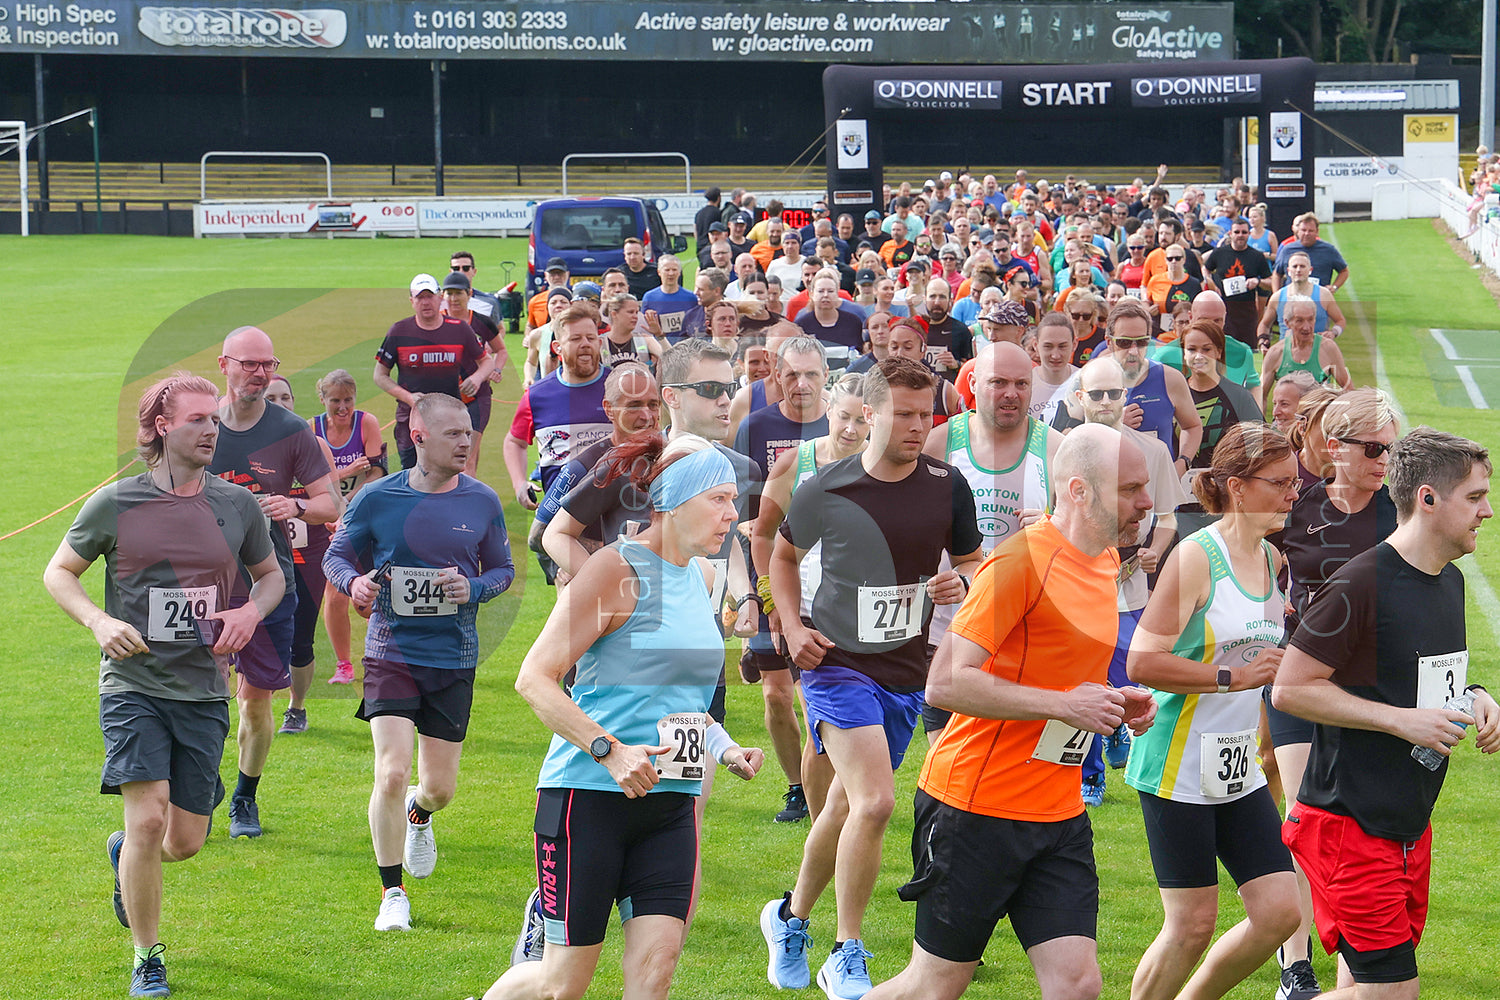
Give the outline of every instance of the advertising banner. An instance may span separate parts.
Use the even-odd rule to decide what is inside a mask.
[[[1222,59],[1234,54],[1233,3],[1025,3],[997,0],[962,3],[900,2],[803,3],[795,0],[667,2],[663,0],[398,0],[381,4],[356,0],[313,0],[307,5],[139,0],[0,0],[0,52],[438,59],[528,58],[650,61],[924,63],[1106,63]]]
[[[195,206],[195,234],[200,235],[260,235],[339,232],[358,233],[390,232],[395,233],[414,233],[417,229],[417,203],[412,201],[320,201],[322,202],[200,203]]]

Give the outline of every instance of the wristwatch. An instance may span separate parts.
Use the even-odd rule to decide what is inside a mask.
[[[305,515],[307,508],[307,503],[305,500],[298,498],[292,498],[297,511],[297,516],[301,517]]]
[[[614,742],[608,735],[601,735],[593,740],[590,745],[589,750],[594,759],[601,762],[608,756],[612,749]]]
[[[1217,693],[1224,694],[1229,692],[1232,681],[1232,670],[1228,667],[1222,666],[1217,669],[1216,677]]]

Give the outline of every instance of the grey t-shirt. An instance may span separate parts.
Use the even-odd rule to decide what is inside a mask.
[[[135,692],[169,700],[215,701],[229,698],[229,662],[199,642],[194,623],[200,613],[224,610],[245,601],[250,581],[244,567],[259,563],[273,552],[268,521],[248,489],[207,476],[202,491],[186,498],[161,491],[147,473],[106,486],[87,500],[64,539],[76,554],[91,562],[103,556],[106,565],[105,612],[139,630],[150,651],[120,660],[101,657],[100,693]]]

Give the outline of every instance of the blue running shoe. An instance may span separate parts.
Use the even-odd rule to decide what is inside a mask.
[[[780,912],[784,900],[790,897],[786,897],[770,900],[760,912],[760,926],[769,950],[768,979],[771,985],[784,989],[802,989],[808,986],[811,980],[807,951],[813,940],[808,930],[809,921],[793,916],[786,920],[781,919]]]
[[[849,939],[840,948],[831,953],[820,970],[817,979],[818,985],[830,1000],[859,1000],[873,988],[868,974],[867,959],[872,956],[858,939]]]
[[[231,839],[242,837],[254,838],[262,836],[262,829],[259,819],[257,802],[253,798],[234,796],[231,800],[229,812],[230,823],[229,832]]]
[[[129,995],[133,997],[166,997],[172,994],[167,982],[164,964],[161,956],[164,951],[164,945],[157,943],[151,950],[148,957],[133,970]]]
[[[1104,755],[1109,767],[1113,769],[1120,769],[1126,767],[1132,740],[1131,732],[1127,726],[1123,724],[1106,738],[1104,748]]]
[[[112,900],[115,914],[121,925],[128,928],[129,924],[123,901],[119,875],[120,857],[125,837],[124,831],[114,831],[107,839],[106,847],[107,855],[114,873],[113,896]]]
[[[1091,807],[1101,806],[1104,799],[1105,789],[1105,779],[1102,773],[1094,777],[1082,780],[1082,797],[1086,806]]]
[[[522,927],[511,953],[510,965],[514,966],[526,962],[541,962],[545,948],[545,929],[544,916],[540,907],[540,893],[538,889],[534,889],[528,899]]]

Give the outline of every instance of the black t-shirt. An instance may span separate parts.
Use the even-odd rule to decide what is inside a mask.
[[[441,393],[458,398],[461,379],[473,372],[483,357],[483,347],[470,325],[453,317],[443,316],[438,329],[426,330],[419,326],[414,317],[403,318],[392,325],[376,354],[376,360],[387,368],[397,370],[396,381],[398,386],[414,394]],[[405,402],[397,402],[396,419],[405,421],[411,409]]]
[[[1313,594],[1346,562],[1382,542],[1396,528],[1396,511],[1387,488],[1383,486],[1360,511],[1350,514],[1344,512],[1329,499],[1326,482],[1319,482],[1302,490],[1289,515],[1283,532],[1270,536],[1270,541],[1284,552],[1291,578],[1289,620],[1295,625],[1295,617],[1306,608]]]
[[[1270,265],[1261,251],[1249,246],[1243,251],[1235,252],[1227,243],[1212,250],[1205,258],[1205,263],[1225,302],[1253,302],[1258,295],[1270,295],[1269,281],[1272,276]],[[1260,287],[1231,295],[1224,292],[1226,281],[1236,277],[1261,279],[1263,283]]]
[[[1290,644],[1333,669],[1331,681],[1359,698],[1399,707],[1438,708],[1466,685],[1467,657],[1463,574],[1451,562],[1435,577],[1410,566],[1390,544],[1382,543],[1344,563],[1312,600]],[[1419,840],[1427,826],[1447,771],[1446,760],[1433,772],[1411,758],[1411,744],[1390,733],[1317,725],[1298,801],[1354,819],[1368,835],[1404,842]]]
[[[662,282],[655,264],[647,261],[640,272],[633,272],[627,264],[621,268],[626,278],[630,294],[639,300],[644,296],[646,292],[661,286]]]
[[[863,325],[858,316],[843,309],[838,310],[834,323],[826,327],[817,319],[813,310],[809,308],[799,313],[794,323],[808,336],[812,337],[826,346],[835,346],[847,348],[852,352],[858,353],[863,341]]]
[[[1206,468],[1210,466],[1213,452],[1224,432],[1237,423],[1248,421],[1264,422],[1263,414],[1249,390],[1227,378],[1221,377],[1219,384],[1211,389],[1201,391],[1189,385],[1189,390],[1203,425],[1203,436],[1198,452],[1189,463],[1189,468]]]
[[[868,243],[870,247],[878,252],[892,237],[883,231],[879,231],[875,234],[870,234],[867,230],[854,238],[852,242],[856,248],[862,241]]]
[[[927,679],[926,647],[932,608],[924,582],[937,573],[942,551],[966,556],[982,545],[972,492],[961,472],[923,454],[910,474],[896,483],[877,480],[867,474],[857,455],[822,467],[795,491],[780,533],[799,549],[808,549],[821,540],[821,582],[812,597],[812,619],[815,627],[836,645],[824,655],[823,663],[848,667],[891,689],[919,691]]]
[[[973,334],[970,328],[949,315],[940,323],[928,322],[928,333],[923,360],[940,376],[951,383],[956,381],[958,369],[938,368],[935,362],[937,355],[946,350],[953,355],[959,366],[974,356]]]

